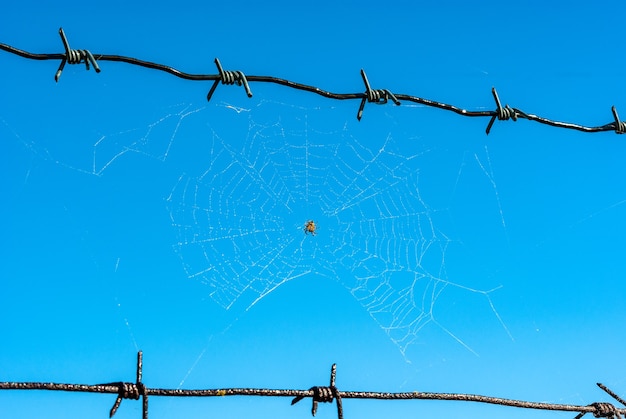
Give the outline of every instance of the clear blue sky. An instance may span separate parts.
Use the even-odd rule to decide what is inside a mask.
[[[582,405],[608,399],[594,384],[601,381],[621,395],[626,394],[626,365],[624,358],[626,197],[626,137],[611,132],[586,134],[525,121],[497,121],[488,137],[484,132],[489,118],[469,118],[405,102],[400,106],[367,104],[361,122],[355,119],[359,101],[336,101],[275,85],[251,83],[253,98],[247,98],[242,87],[219,85],[210,103],[205,99],[212,82],[194,82],[123,63],[100,62],[101,73],[67,65],[58,83],[53,82],[59,61],[31,61],[0,51],[0,156],[4,256],[0,265],[0,380],[87,383],[134,381],[136,350],[144,350],[144,382],[148,387],[179,388],[259,387],[303,389],[327,384],[331,363],[338,363],[337,387],[342,390],[459,392]],[[63,53],[58,30],[62,25],[72,48],[129,56],[169,65],[190,73],[216,74],[215,57],[228,69],[252,75],[272,75],[342,93],[364,92],[359,70],[364,68],[373,87],[423,97],[474,110],[495,110],[491,89],[495,85],[503,103],[552,119],[593,126],[611,123],[613,104],[626,120],[623,2],[436,2],[320,2],[307,7],[294,2],[187,3],[65,2],[46,5],[25,1],[5,5],[0,16],[0,41],[31,52]],[[181,400],[151,398],[150,417],[309,418],[310,400],[291,407],[288,399],[236,398]],[[0,391],[0,417],[105,418],[115,396]],[[345,400],[345,418],[408,417],[463,414],[473,417],[569,417],[573,415],[441,402],[376,402]],[[138,418],[141,403],[125,401],[115,417]],[[337,417],[334,406],[320,405],[318,418]],[[316,236],[304,234],[306,220],[317,222]]]

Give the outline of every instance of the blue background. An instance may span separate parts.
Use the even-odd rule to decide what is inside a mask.
[[[1,52],[0,156],[4,256],[0,265],[0,380],[87,383],[134,381],[136,350],[144,350],[144,383],[149,387],[178,388],[266,387],[303,389],[327,384],[331,363],[338,363],[337,387],[341,390],[457,392],[582,405],[608,398],[594,383],[602,382],[623,396],[626,388],[623,334],[626,214],[626,144],[614,132],[587,134],[524,121],[496,121],[489,137],[483,133],[489,118],[465,118],[452,113],[404,102],[401,106],[366,104],[362,122],[356,122],[358,100],[335,101],[277,85],[250,83],[254,97],[248,100],[242,87],[219,85],[210,103],[205,99],[212,82],[193,82],[123,63],[100,62],[101,74],[68,64],[57,84],[53,80],[59,61],[32,61]],[[225,69],[276,76],[341,93],[364,92],[359,70],[365,68],[371,85],[476,110],[496,109],[490,89],[495,85],[503,103],[551,119],[595,126],[612,122],[611,105],[626,117],[623,2],[523,2],[503,3],[451,2],[319,2],[309,5],[290,2],[62,3],[15,2],[4,6],[0,19],[0,42],[32,52],[62,53],[58,27],[63,26],[72,48],[129,56],[172,66],[189,73],[215,74],[214,57],[219,57]],[[291,407],[286,399],[252,398],[176,399],[152,397],[149,417],[309,417],[309,402]],[[115,398],[111,395],[1,391],[0,417],[105,417]],[[574,417],[569,413],[538,412],[454,402],[345,400],[345,418],[448,415],[530,417]],[[138,418],[141,403],[124,401],[116,418]],[[304,234],[301,227],[311,218],[319,223],[316,237]],[[319,418],[336,417],[335,407],[321,405]],[[405,255],[420,247],[419,260]]]

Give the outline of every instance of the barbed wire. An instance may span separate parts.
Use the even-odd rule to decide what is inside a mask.
[[[109,413],[109,417],[113,417],[124,399],[142,400],[142,419],[148,419],[148,396],[181,397],[252,396],[279,397],[293,397],[291,404],[295,404],[307,397],[312,398],[311,414],[315,416],[319,403],[336,403],[338,419],[344,419],[342,399],[415,400],[440,400],[482,403],[521,408],[556,411],[578,412],[574,419],[581,419],[586,413],[591,413],[597,418],[622,419],[622,415],[626,414],[626,408],[619,408],[609,402],[595,402],[585,406],[579,405],[557,404],[542,402],[533,402],[471,394],[423,392],[419,391],[398,393],[361,391],[339,391],[336,386],[336,364],[332,366],[329,386],[314,386],[307,390],[287,389],[239,388],[204,389],[195,390],[150,388],[145,386],[142,381],[143,355],[139,350],[137,357],[136,382],[116,382],[94,385],[41,382],[0,382],[0,390],[44,390],[109,394],[118,394],[114,404]],[[625,407],[626,401],[602,384],[597,382],[597,385]]]
[[[214,59],[219,73],[215,75],[185,73],[170,66],[119,55],[93,54],[88,50],[77,50],[71,49],[64,31],[61,27],[59,32],[65,49],[65,53],[53,53],[47,54],[31,53],[0,42],[0,49],[27,59],[40,60],[62,60],[54,79],[58,82],[66,63],[73,64],[79,64],[84,63],[89,71],[91,63],[97,73],[101,72],[98,62],[105,61],[122,62],[151,69],[162,71],[183,79],[195,81],[215,81],[207,94],[207,100],[210,100],[219,83],[230,85],[235,84],[243,86],[248,97],[252,97],[252,92],[248,83],[255,82],[272,83],[317,94],[327,98],[338,100],[361,99],[356,119],[361,120],[366,102],[378,104],[386,104],[390,100],[396,105],[400,105],[402,101],[407,101],[452,112],[467,117],[489,117],[490,120],[486,128],[486,134],[489,134],[496,119],[503,121],[511,119],[515,122],[519,119],[526,119],[554,127],[570,129],[586,132],[596,132],[613,131],[620,135],[626,133],[626,122],[620,120],[615,106],[611,108],[614,121],[603,125],[593,127],[553,120],[522,111],[507,104],[503,107],[495,87],[491,89],[496,105],[496,109],[492,111],[474,111],[463,109],[453,105],[406,94],[395,94],[387,89],[372,89],[365,72],[362,68],[361,74],[365,87],[365,93],[335,93],[312,86],[272,76],[245,75],[242,71],[228,71],[223,69],[219,59]]]

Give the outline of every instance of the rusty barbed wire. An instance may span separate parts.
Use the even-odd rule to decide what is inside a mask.
[[[626,415],[626,403],[622,398],[602,384],[596,383],[599,387],[625,407],[619,408],[609,402],[595,402],[585,406],[579,405],[557,404],[542,402],[533,402],[471,394],[423,392],[419,391],[394,393],[388,392],[352,391],[339,391],[336,386],[336,363],[331,367],[330,386],[314,386],[307,390],[287,389],[239,388],[202,389],[196,390],[148,388],[142,383],[143,354],[139,350],[137,358],[136,382],[117,382],[93,385],[40,382],[0,382],[0,390],[42,390],[112,394],[118,394],[108,416],[113,418],[123,399],[142,399],[142,419],[148,419],[148,396],[179,397],[255,396],[276,397],[293,397],[292,405],[308,397],[312,398],[312,415],[315,416],[319,403],[336,403],[338,419],[344,418],[342,399],[413,400],[439,400],[481,403],[529,409],[571,412],[578,412],[574,419],[581,419],[586,413],[591,413],[597,418],[622,419],[622,415]]]
[[[183,79],[195,81],[214,81],[206,100],[210,100],[219,82],[223,84],[236,84],[245,88],[248,98],[253,96],[248,82],[257,82],[272,83],[303,91],[314,93],[330,99],[341,100],[359,99],[361,101],[357,114],[357,119],[361,121],[365,103],[386,104],[390,98],[395,105],[400,105],[402,101],[407,101],[452,112],[462,116],[471,117],[490,117],[485,134],[489,134],[496,119],[503,121],[511,119],[515,122],[519,119],[526,119],[550,126],[586,132],[598,132],[613,131],[618,134],[626,134],[626,122],[620,120],[616,108],[612,106],[613,122],[593,127],[553,120],[526,112],[508,105],[502,106],[496,89],[492,87],[492,94],[496,103],[496,109],[492,111],[471,111],[449,104],[406,94],[395,94],[387,89],[372,89],[364,70],[361,68],[361,75],[365,85],[365,92],[359,93],[335,93],[312,86],[272,76],[244,75],[243,71],[224,71],[218,58],[214,59],[218,69],[217,75],[186,73],[170,66],[119,55],[93,54],[88,50],[74,50],[69,47],[69,43],[62,28],[59,31],[66,53],[52,53],[44,54],[28,52],[0,42],[0,49],[27,59],[40,60],[62,60],[55,76],[55,81],[58,81],[66,63],[73,64],[84,63],[88,71],[91,63],[97,73],[101,71],[98,65],[98,61],[106,61],[121,62],[146,68],[162,71]]]

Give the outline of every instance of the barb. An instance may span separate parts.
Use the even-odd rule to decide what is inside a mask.
[[[372,90],[369,82],[365,72],[362,68],[361,70],[361,75],[365,85],[366,89],[365,95],[361,101],[359,109],[357,115],[357,120],[361,120],[364,107],[366,102],[372,102],[378,104],[386,104],[389,98],[391,98],[395,104],[399,106],[401,104],[393,93],[386,89]]]
[[[502,109],[500,99],[494,86],[492,89],[492,94],[494,97],[497,107],[495,113],[492,117],[486,129],[486,133],[488,136],[497,116],[497,120],[504,120],[513,119],[513,121],[517,121],[518,114],[522,115],[522,112],[510,107],[508,104]]]
[[[610,403],[606,403],[596,402],[588,406],[594,409],[591,413],[597,418],[622,419],[620,412],[617,408]],[[581,419],[587,412],[581,412],[573,419]]]
[[[243,85],[249,98],[253,96],[248,83],[255,82],[272,83],[316,94],[330,99],[341,100],[348,100],[357,99],[361,101],[357,117],[360,121],[366,101],[384,105],[390,98],[397,106],[402,101],[407,101],[452,112],[462,116],[471,117],[490,117],[486,132],[489,133],[496,118],[500,120],[512,119],[515,121],[520,118],[559,128],[570,129],[589,133],[594,132],[614,131],[619,134],[626,133],[626,123],[619,120],[617,113],[613,107],[614,121],[600,126],[589,126],[553,120],[532,114],[509,106],[502,107],[494,87],[492,93],[496,102],[496,111],[471,111],[449,104],[406,94],[394,94],[388,89],[372,90],[364,70],[360,71],[367,90],[363,93],[336,93],[324,90],[320,88],[272,76],[260,76],[250,75],[246,76],[240,71],[224,71],[216,58],[215,62],[218,68],[218,74],[214,75],[206,74],[190,74],[169,66],[126,56],[99,54],[92,54],[87,50],[71,50],[61,28],[60,32],[65,48],[65,53],[38,54],[24,51],[9,45],[0,43],[0,49],[27,59],[40,60],[62,60],[54,80],[58,80],[66,62],[73,64],[84,62],[89,70],[90,62],[99,73],[98,61],[122,62],[133,65],[165,72],[183,79],[195,81],[214,81],[206,99],[211,98],[218,83]]]
[[[335,385],[336,373],[336,364],[333,364],[331,370],[330,386],[326,387],[313,387],[308,391],[313,391],[312,402],[312,416],[316,415],[319,402],[332,403],[333,399],[336,399],[338,419],[343,419],[343,410],[340,392],[337,389]],[[292,400],[291,405],[295,404],[302,400],[305,396],[297,396]]]
[[[619,396],[611,390],[601,383],[597,383],[598,386],[608,394],[620,403],[625,406],[626,406],[626,401]]]
[[[612,107],[612,112],[614,117],[615,123],[615,132],[618,134],[622,134],[626,133],[626,122],[621,122],[620,120],[617,112],[615,106]]]
[[[88,71],[90,68],[90,62],[98,74],[101,71],[93,55],[87,50],[72,50],[69,45],[69,43],[62,28],[58,29],[65,49],[65,53],[58,69],[55,75],[55,80],[57,83],[65,66],[66,62],[70,64],[77,64],[84,62]]]
[[[148,396],[182,397],[253,396],[280,397],[292,397],[292,405],[307,397],[311,397],[313,401],[312,414],[315,416],[319,402],[331,402],[335,400],[337,405],[338,419],[343,419],[342,399],[415,400],[440,400],[481,403],[529,409],[576,412],[579,414],[573,419],[579,419],[587,413],[591,413],[596,417],[622,419],[622,415],[626,415],[626,408],[618,408],[608,402],[597,402],[584,406],[525,401],[470,394],[452,393],[409,392],[399,393],[355,391],[339,391],[335,386],[336,364],[332,365],[330,383],[329,387],[313,387],[307,390],[287,389],[239,388],[229,388],[194,390],[148,388],[142,382],[142,351],[137,355],[137,377],[135,383],[118,382],[94,385],[41,382],[0,382],[0,390],[42,390],[110,394],[117,394],[117,398],[110,412],[110,418],[116,413],[123,399],[143,399],[143,418],[148,419]],[[624,400],[599,382],[599,387],[625,406]]]
[[[143,418],[148,419],[148,405],[146,389],[142,382],[142,351],[139,351],[137,357],[137,365],[136,382],[132,383],[122,382],[110,383],[102,385],[107,387],[114,386],[118,388],[118,396],[113,406],[110,411],[109,416],[111,418],[115,415],[123,399],[131,399],[138,400],[143,396]]]
[[[235,83],[241,87],[242,83],[246,91],[248,97],[251,98],[252,94],[246,77],[243,72],[239,71],[224,71],[218,58],[216,58],[215,63],[218,69],[219,75],[219,79],[215,80],[207,96],[207,101],[211,101],[210,100],[217,86],[220,81],[224,84],[231,85]]]

